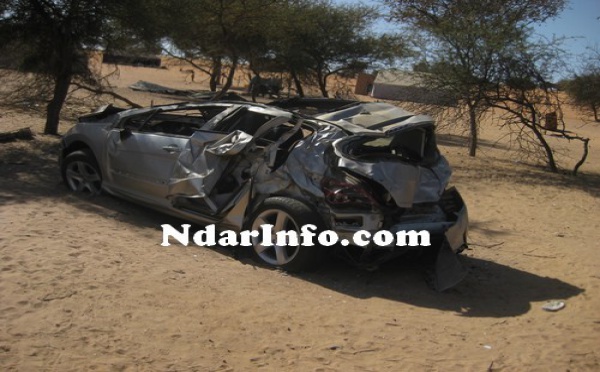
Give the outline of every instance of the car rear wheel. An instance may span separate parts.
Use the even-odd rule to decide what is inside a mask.
[[[66,156],[63,162],[61,169],[63,180],[71,191],[89,195],[97,195],[101,193],[102,177],[94,157],[89,150],[79,150],[71,153]]]
[[[267,265],[281,268],[291,272],[313,270],[319,265],[324,253],[324,248],[317,245],[315,236],[312,240],[315,245],[311,246],[302,246],[303,240],[300,235],[302,226],[309,224],[317,226],[315,234],[323,230],[323,224],[316,212],[305,204],[297,200],[283,197],[273,197],[265,200],[261,206],[254,212],[245,225],[245,229],[262,232],[259,236],[251,238],[255,259]],[[295,231],[298,237],[298,244],[288,240],[286,245],[277,245],[276,233],[281,231]],[[272,225],[271,240],[275,245],[263,245],[262,225]]]

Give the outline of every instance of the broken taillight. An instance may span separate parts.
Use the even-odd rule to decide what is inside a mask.
[[[327,203],[335,207],[342,208],[356,208],[363,209],[373,207],[377,207],[378,203],[374,198],[367,185],[357,180],[349,179],[342,180],[330,178],[324,178],[321,183],[321,189],[323,190]]]

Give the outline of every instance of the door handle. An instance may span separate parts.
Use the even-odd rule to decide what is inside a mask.
[[[179,147],[176,145],[166,145],[168,146],[164,146],[161,148],[169,153],[181,152],[179,151],[181,151]]]

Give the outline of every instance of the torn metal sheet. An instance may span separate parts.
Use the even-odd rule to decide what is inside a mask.
[[[169,182],[169,197],[207,198],[223,174],[230,162],[251,143],[253,137],[242,131],[236,131],[227,135],[215,132],[196,131],[191,137],[188,145],[180,155],[173,170],[173,174]],[[216,205],[207,200],[216,211]]]
[[[181,95],[186,96],[189,92],[184,90],[180,90],[163,86],[145,81],[140,80],[135,83],[129,86],[130,89],[137,91],[142,91],[154,93],[159,93],[175,95]]]
[[[417,166],[402,163],[395,161],[383,161],[375,163],[358,162],[340,156],[338,163],[339,167],[351,170],[375,181],[382,185],[391,195],[398,207],[405,208],[409,208],[413,205],[421,176],[421,169]]]
[[[218,92],[193,90],[184,90],[166,87],[161,85],[141,80],[140,80],[128,87],[135,91],[140,91],[186,97],[195,101],[212,101]],[[236,101],[248,101],[234,92],[226,92],[219,100]]]
[[[443,242],[440,248],[433,267],[431,282],[434,289],[441,292],[453,287],[464,279],[468,272],[467,268],[465,266],[461,261],[459,257],[455,252],[451,250],[447,242]]]
[[[445,234],[446,239],[451,249],[456,252],[465,247],[467,242],[466,242],[468,227],[468,212],[466,206],[462,206],[464,207],[457,213],[457,218],[456,222],[452,226],[448,228]]]
[[[240,131],[235,131],[212,144],[205,147],[207,153],[213,154],[217,156],[233,156],[239,154],[251,141],[253,137],[244,132]],[[193,135],[191,143],[193,144]],[[200,131],[195,133],[201,133]]]
[[[445,158],[440,156],[438,161],[434,165],[427,167],[413,164],[409,164],[394,160],[389,161],[383,160],[376,162],[362,162],[352,159],[348,159],[334,144],[334,148],[339,158],[337,163],[338,167],[351,170],[381,184],[390,193],[398,207],[409,208],[415,203],[434,202],[438,201],[441,195],[447,186],[451,175],[451,170]]]
[[[451,168],[447,161],[444,157],[440,156],[436,163],[429,167],[419,166],[420,173],[415,194],[414,195],[413,203],[422,203],[438,201],[440,197],[448,185],[451,175]]]
[[[330,121],[334,121],[343,120],[355,124],[364,128],[371,129],[378,126],[382,127],[388,125],[400,122],[414,116],[414,113],[410,112],[389,104],[373,102],[371,103],[363,103],[344,109],[330,113],[322,114],[316,116],[320,119]]]
[[[343,131],[334,126],[328,126],[313,135],[306,138],[297,144],[290,153],[284,166],[270,175],[280,180],[276,183],[284,185],[283,180],[290,180],[303,191],[311,195],[318,197],[324,196],[320,184],[323,177],[329,169],[325,152],[330,147],[332,142],[344,136]],[[261,192],[267,190],[271,191],[277,188],[273,183],[268,180],[268,174],[263,174],[257,180],[256,186]]]

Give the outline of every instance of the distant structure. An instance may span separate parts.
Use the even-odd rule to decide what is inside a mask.
[[[114,64],[123,65],[128,65],[142,67],[154,67],[158,68],[161,67],[161,58],[153,56],[141,56],[122,54],[104,53],[102,57],[102,63]]]
[[[425,75],[422,73],[393,69],[383,70],[378,72],[373,84],[372,90],[370,95],[375,98],[400,101],[451,106],[456,105],[456,100],[451,97],[449,93],[429,88],[426,84]]]
[[[371,93],[376,76],[371,74],[363,73],[359,73],[357,77],[355,89],[354,93],[360,95],[368,95]]]

